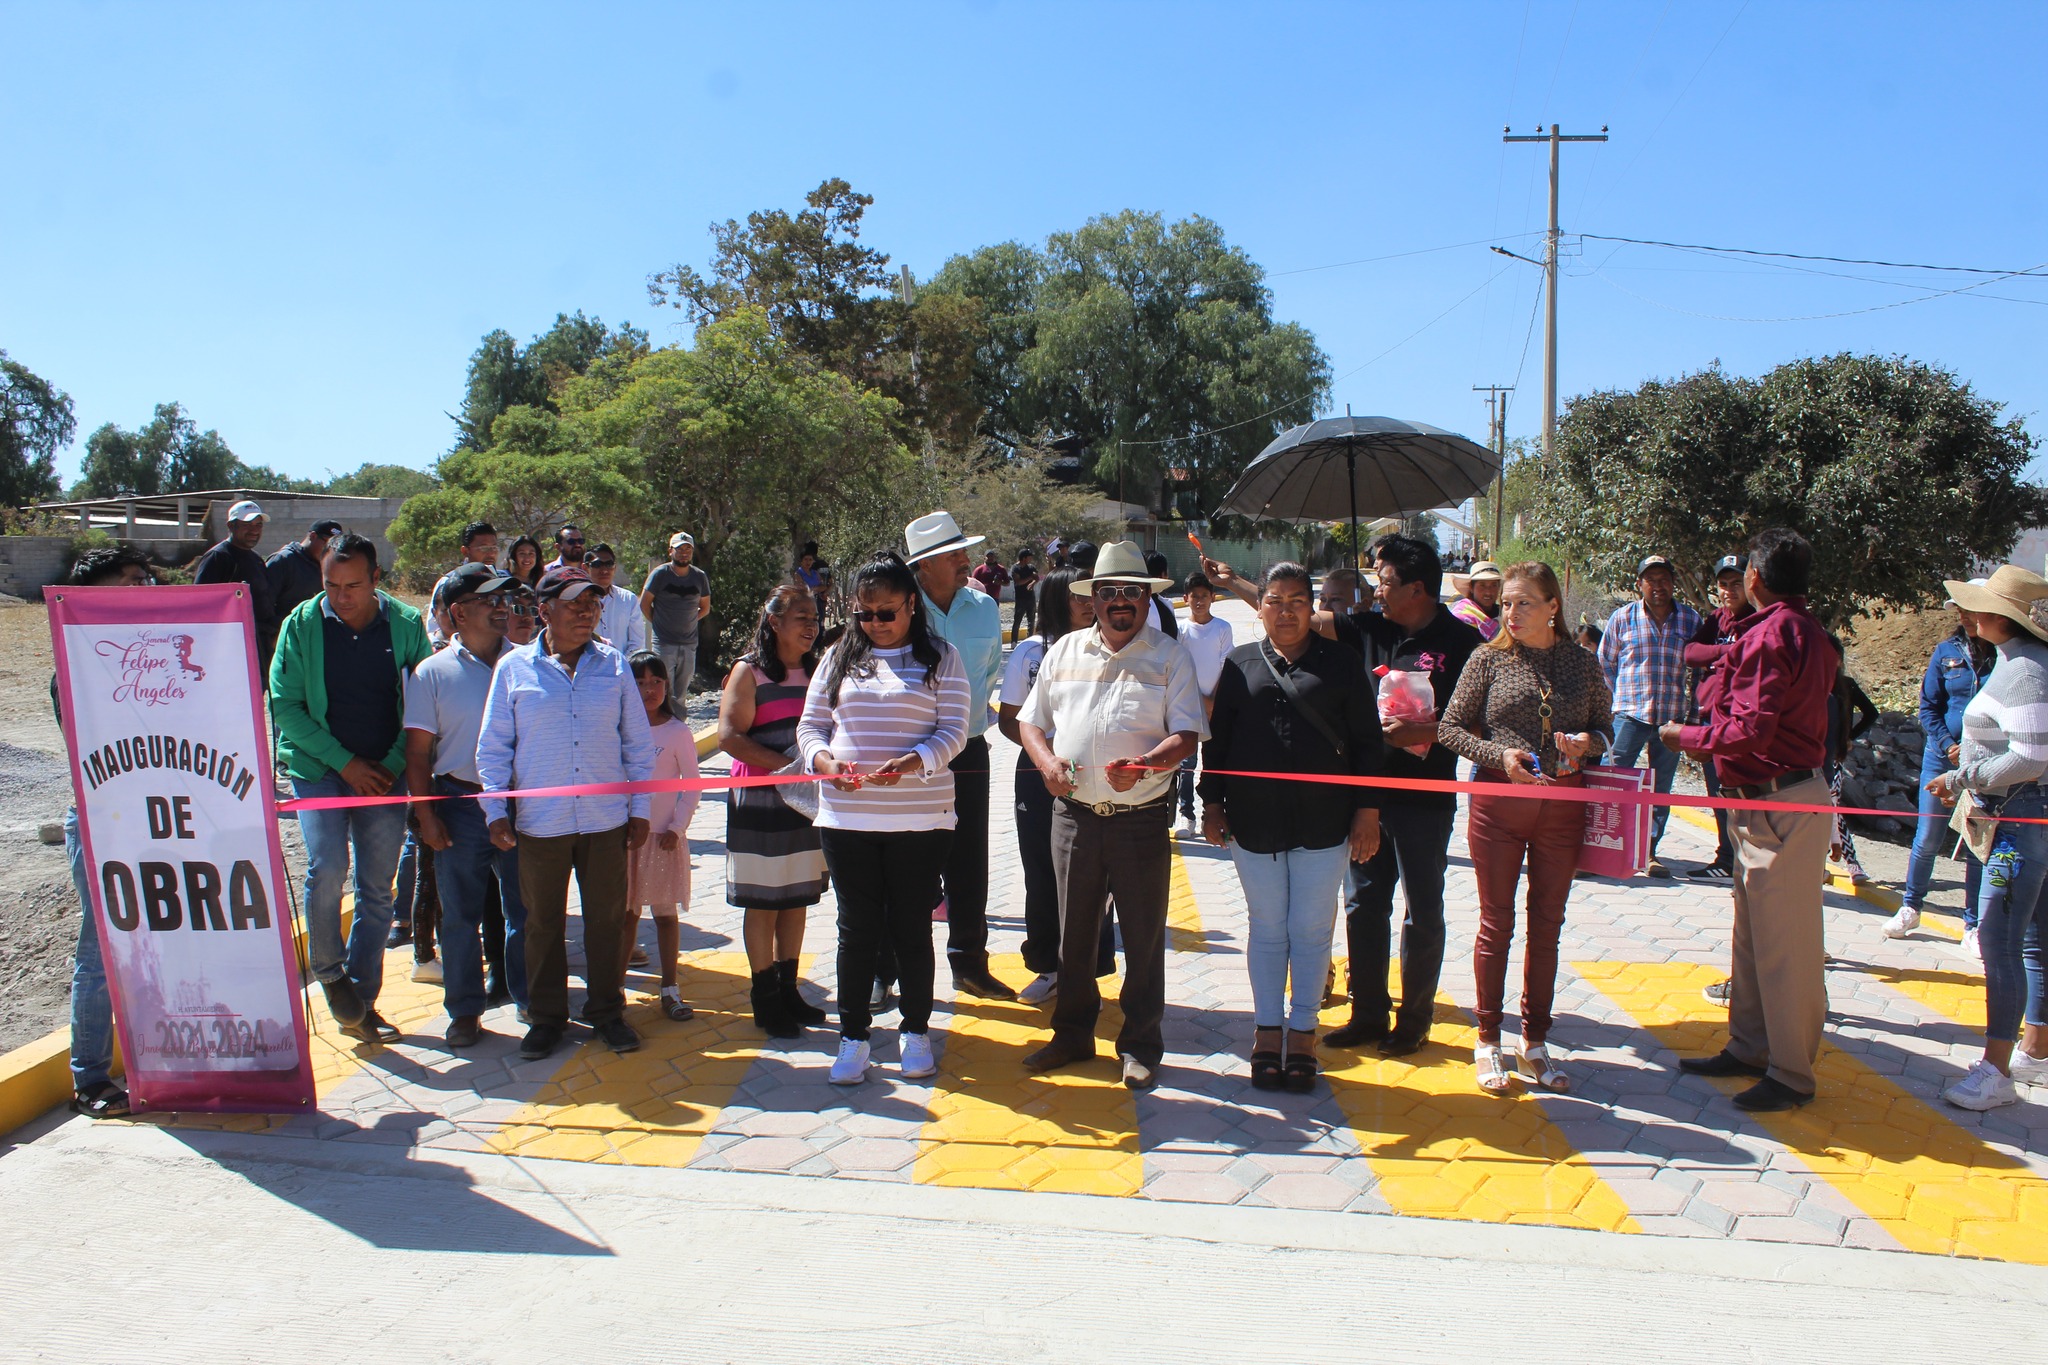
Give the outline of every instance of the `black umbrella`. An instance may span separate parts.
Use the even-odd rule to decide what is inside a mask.
[[[1456,504],[1492,485],[1502,472],[1498,454],[1458,434],[1432,426],[1384,417],[1354,417],[1347,414],[1294,427],[1278,435],[1245,470],[1217,510],[1254,518],[1326,522],[1349,517],[1355,551],[1360,517],[1400,516]]]

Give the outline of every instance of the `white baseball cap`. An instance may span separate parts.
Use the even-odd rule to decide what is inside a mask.
[[[670,537],[668,544],[671,549],[677,548],[684,545],[694,545],[694,538],[688,532],[678,531]]]
[[[259,503],[245,499],[235,503],[230,507],[227,518],[230,523],[238,523],[265,519],[266,515]]]

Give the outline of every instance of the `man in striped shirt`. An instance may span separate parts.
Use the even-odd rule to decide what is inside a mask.
[[[1657,793],[1671,792],[1680,754],[1659,740],[1659,726],[1687,720],[1683,650],[1700,628],[1701,618],[1694,608],[1675,599],[1675,571],[1670,560],[1654,553],[1641,561],[1637,575],[1641,600],[1618,608],[1610,618],[1597,653],[1613,698],[1614,741],[1607,761],[1619,767],[1634,767],[1647,746]],[[1655,853],[1668,822],[1668,807],[1658,806],[1653,816],[1649,875],[1668,878],[1670,872]]]

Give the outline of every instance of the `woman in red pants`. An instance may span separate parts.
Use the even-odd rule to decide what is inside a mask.
[[[1504,629],[1472,655],[1439,722],[1439,742],[1478,765],[1478,781],[1530,786],[1583,785],[1582,764],[1604,752],[1611,738],[1611,695],[1596,657],[1577,647],[1564,626],[1561,592],[1554,572],[1542,562],[1514,565],[1505,571],[1500,611]],[[1490,1094],[1504,1094],[1512,1087],[1500,1046],[1508,951],[1514,931],[1516,890],[1526,857],[1528,877],[1519,1073],[1526,1084],[1553,1092],[1567,1091],[1570,1082],[1546,1048],[1566,899],[1577,869],[1586,809],[1579,801],[1530,799],[1506,794],[1471,798],[1467,840],[1477,879],[1482,914],[1474,950],[1479,1040],[1474,1052],[1478,1086]]]

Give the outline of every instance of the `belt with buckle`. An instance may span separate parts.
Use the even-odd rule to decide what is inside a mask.
[[[1745,785],[1724,785],[1723,791],[1743,800],[1756,800],[1821,776],[1814,768],[1784,773],[1777,777],[1761,783]]]
[[[1147,802],[1135,804],[1122,804],[1105,801],[1090,803],[1078,801],[1070,797],[1059,798],[1066,804],[1100,817],[1107,817],[1119,814],[1150,809],[1170,804],[1174,797],[1170,790],[1166,795]]]
[[[445,783],[472,794],[480,794],[483,790],[481,784],[458,778],[449,774],[437,774],[434,780],[438,783]]]

